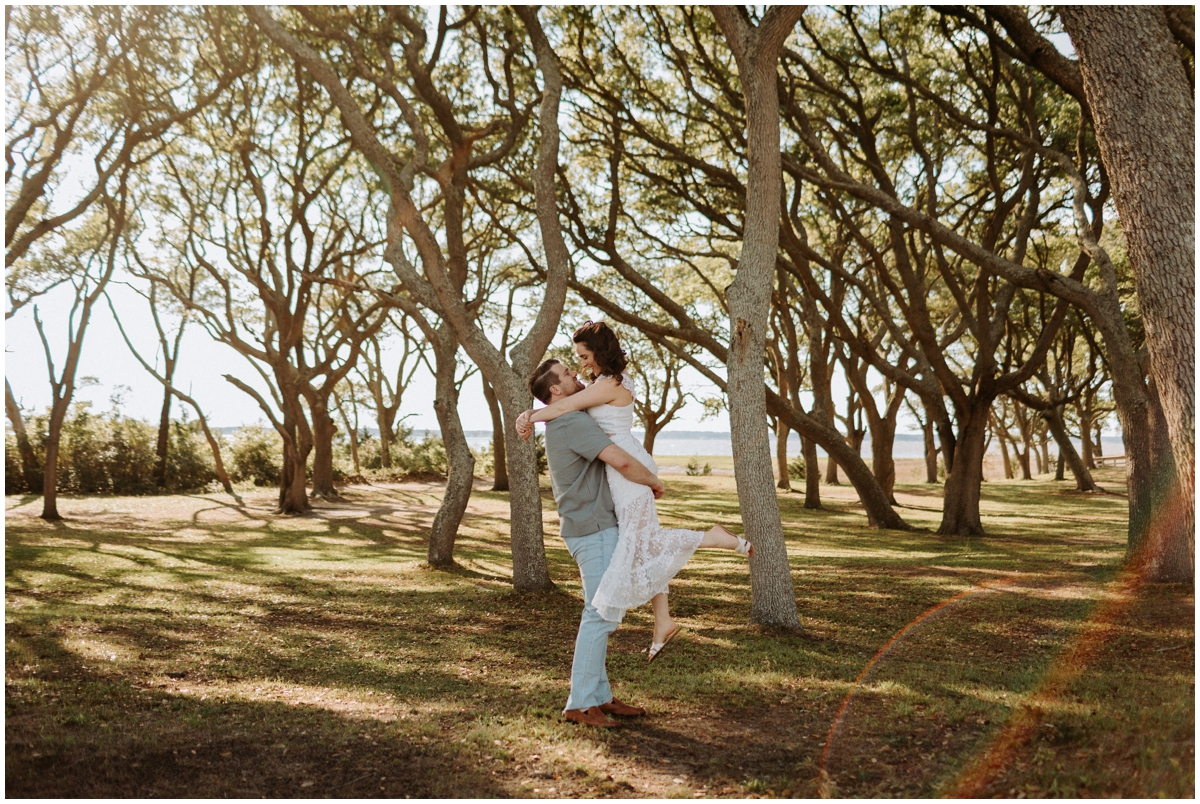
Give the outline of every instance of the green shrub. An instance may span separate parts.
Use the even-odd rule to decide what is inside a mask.
[[[365,471],[382,469],[382,441],[368,430],[364,429],[359,431],[358,442],[358,448],[360,463],[360,468]],[[349,446],[348,438],[341,443],[343,456],[349,461]]]
[[[48,417],[42,414],[34,414],[27,417],[25,421],[26,433],[34,453],[36,480],[34,484],[29,484],[25,476],[15,435],[6,431],[6,461],[5,494],[24,493],[40,494],[42,490],[42,468],[44,463],[46,432]]]
[[[166,489],[172,492],[194,491],[206,487],[217,480],[211,449],[199,428],[199,423],[190,423],[176,421],[171,423],[170,440],[166,471]]]
[[[494,475],[495,469],[494,443],[490,440],[486,446],[472,451],[476,459],[475,473],[481,475]],[[543,433],[535,432],[533,439],[533,443],[538,474],[545,474],[548,470],[548,464]]]
[[[100,415],[94,414],[89,402],[76,402],[70,409],[62,427],[58,464],[58,491],[65,493],[134,495],[151,494],[157,491],[154,475],[156,460],[157,426],[121,415],[117,410]],[[210,449],[194,426],[181,422],[172,422],[167,467],[166,490],[173,492],[202,490],[215,479]],[[5,493],[41,493],[40,476],[36,488],[30,488],[24,478],[14,436],[6,433]],[[48,413],[30,416],[25,425],[39,468],[44,460],[49,418]]]
[[[707,476],[711,475],[712,471],[711,465],[707,462],[701,467],[697,459],[693,457],[689,461],[686,468],[686,474],[690,476]]]
[[[120,416],[114,412],[104,418],[108,436],[102,459],[108,480],[108,488],[95,490],[125,496],[146,495],[157,491],[154,472],[157,463],[156,446],[158,429],[144,422]]]
[[[788,471],[789,477],[795,480],[804,480],[806,477],[806,462],[802,456],[797,456],[788,463]]]
[[[230,478],[235,482],[251,482],[257,486],[270,486],[279,484],[283,457],[282,439],[273,428],[266,428],[260,425],[247,425],[238,429],[234,435],[230,447]]]
[[[430,477],[437,476],[444,477],[447,471],[447,460],[443,442],[440,436],[426,436],[422,441],[418,442],[407,439],[394,445],[392,450],[393,468],[398,474],[408,477]]]
[[[495,463],[494,446],[490,440],[485,447],[471,449],[476,461],[475,466],[475,473],[479,475],[493,475],[495,468]]]
[[[391,468],[384,468],[382,460],[382,442],[378,437],[365,430],[360,431],[358,444],[359,464],[363,472],[378,478],[398,479],[413,478],[428,479],[445,477],[447,470],[447,460],[441,436],[430,435],[419,441],[414,439],[412,428],[400,425],[390,446]],[[334,453],[334,480],[345,478],[354,471],[347,437],[338,435]]]
[[[28,487],[20,455],[15,434],[6,432],[5,443],[5,494],[27,493],[33,490]]]
[[[101,421],[90,413],[90,403],[82,402],[74,405],[63,423],[60,438],[60,454],[58,466],[58,488],[60,492],[75,493],[103,493],[111,491],[102,457],[105,438]]]
[[[539,474],[546,474],[548,470],[548,461],[546,455],[544,436],[541,432],[536,432],[533,437],[537,470]]]

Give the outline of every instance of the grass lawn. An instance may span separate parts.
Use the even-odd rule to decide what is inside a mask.
[[[805,511],[800,493],[779,496],[804,634],[777,634],[748,625],[750,586],[746,560],[727,552],[699,553],[672,585],[672,608],[687,631],[649,665],[650,608],[631,611],[611,642],[608,670],[618,697],[651,710],[613,730],[590,730],[560,720],[580,605],[578,572],[559,539],[552,501],[546,492],[547,554],[556,592],[522,596],[509,586],[508,499],[480,480],[460,532],[456,572],[424,567],[425,534],[442,490],[435,483],[350,487],[342,503],[320,504],[311,518],[273,516],[274,492],[135,498],[60,498],[64,523],[42,522],[38,497],[6,498],[6,795],[17,797],[481,797],[1150,796],[1194,796],[1194,599],[1191,587],[1141,586],[1122,575],[1126,500],[1115,494],[1076,494],[1068,483],[991,481],[984,486],[985,539],[945,539],[932,533],[939,519],[940,487],[914,483],[897,487],[902,515],[928,532],[870,531],[849,487],[823,487],[824,510]],[[671,476],[660,509],[664,525],[737,520],[734,478],[714,476]],[[1097,475],[1106,488],[1121,489],[1120,469]]]

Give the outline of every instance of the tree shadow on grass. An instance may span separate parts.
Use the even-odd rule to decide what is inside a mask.
[[[62,531],[21,525],[8,532],[8,791],[13,795],[172,795],[531,796],[533,784],[554,785],[558,796],[783,793],[813,797],[823,740],[846,694],[876,652],[922,613],[964,590],[1014,573],[1023,592],[982,594],[913,630],[877,665],[849,706],[829,767],[840,795],[928,795],[984,746],[1069,640],[1082,631],[1123,547],[1121,535],[1086,523],[1094,500],[1056,503],[1071,520],[1025,519],[989,538],[957,542],[934,536],[846,527],[854,512],[826,512],[787,534],[801,618],[815,638],[780,637],[747,626],[751,599],[746,560],[714,551],[700,553],[672,585],[672,606],[688,631],[653,665],[645,659],[651,619],[647,607],[631,611],[610,642],[609,671],[618,697],[649,706],[652,715],[611,733],[569,728],[560,719],[581,605],[577,567],[556,539],[547,540],[547,563],[559,589],[547,594],[518,595],[507,584],[507,520],[484,507],[470,510],[459,539],[459,568],[446,572],[422,567],[426,537],[417,527],[379,521],[408,491],[376,501],[366,497],[337,504],[340,510],[368,508],[368,516],[201,523],[138,525],[135,513],[110,514],[100,523],[75,522]],[[694,516],[737,509],[727,494],[712,492]],[[561,762],[537,741],[579,752]],[[173,773],[190,781],[191,790],[158,781]],[[403,504],[426,511],[430,500],[415,493]],[[1080,715],[1062,728],[1086,732],[1089,722]],[[398,765],[416,769],[410,777],[390,772]],[[1044,494],[1026,502],[1053,508]],[[1177,690],[1173,675],[1157,686]],[[606,776],[638,782],[623,788]],[[412,790],[387,787],[397,777]]]
[[[505,794],[495,779],[456,746],[426,737],[414,740],[388,722],[350,716],[314,706],[203,697],[98,678],[76,669],[73,678],[87,699],[70,701],[53,713],[39,711],[36,705],[9,716],[6,725],[6,795],[11,797],[118,798],[137,797],[202,798],[305,797],[497,797]],[[436,715],[409,715],[423,734],[439,735],[442,729]]]

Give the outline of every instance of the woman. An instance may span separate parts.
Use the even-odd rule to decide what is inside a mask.
[[[718,524],[706,532],[678,529],[661,529],[651,488],[629,481],[611,467],[606,467],[606,473],[620,529],[617,547],[592,602],[602,617],[613,622],[623,618],[625,610],[651,601],[655,620],[654,633],[648,659],[652,661],[679,632],[679,627],[670,617],[667,598],[668,583],[699,547],[729,549],[748,556],[753,554],[753,545]],[[585,389],[560,399],[543,408],[523,412],[517,419],[517,429],[527,438],[533,422],[548,421],[570,411],[586,410],[616,444],[657,474],[657,465],[632,434],[634,382],[624,373],[627,361],[615,334],[605,322],[588,322],[573,333],[573,338],[581,372],[587,372],[592,383]]]

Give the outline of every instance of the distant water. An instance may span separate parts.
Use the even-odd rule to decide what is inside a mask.
[[[732,447],[729,433],[694,431],[660,433],[655,442],[653,454],[661,456],[732,456]],[[893,457],[897,459],[914,458],[919,459],[924,457],[923,436],[915,434],[898,434],[894,440]],[[474,448],[484,448],[492,442],[492,431],[467,431],[467,442]],[[1125,450],[1120,436],[1106,436],[1101,439],[1104,455],[1121,455]],[[788,455],[798,455],[800,451],[799,437],[793,431],[788,443]],[[863,443],[860,454],[868,460],[871,454],[871,442],[868,437]],[[993,442],[988,452],[999,455],[999,446]],[[772,455],[774,455],[775,441],[773,435],[769,441]],[[1052,441],[1049,448],[1052,454],[1057,454],[1056,447]],[[641,431],[635,431],[635,436],[640,440],[642,436]],[[825,452],[818,446],[818,454],[824,456]],[[1075,440],[1076,449],[1080,449],[1080,442]]]

